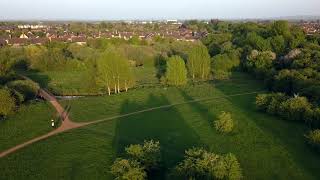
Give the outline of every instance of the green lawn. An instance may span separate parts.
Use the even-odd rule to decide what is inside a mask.
[[[91,76],[88,74],[91,72],[84,70],[79,70],[77,71],[56,71],[36,72],[32,71],[28,72],[24,72],[20,73],[23,74],[29,77],[40,84],[42,88],[43,87],[44,87],[48,89],[52,92],[59,95],[72,95],[85,94],[96,93],[97,91],[96,89],[91,88],[95,86],[91,84],[94,83]]]
[[[119,95],[81,98],[69,101],[61,101],[65,104],[71,104],[71,119],[78,121],[90,121],[122,114],[156,106],[175,103],[208,97],[217,98],[211,101],[191,103],[153,111],[92,125],[61,134],[23,149],[0,160],[1,178],[8,179],[112,179],[109,172],[112,161],[117,157],[123,154],[124,147],[134,143],[141,143],[146,139],[160,140],[164,167],[159,174],[154,175],[152,179],[167,179],[171,168],[181,160],[185,149],[196,146],[204,147],[215,153],[234,153],[238,157],[246,179],[319,179],[320,175],[318,168],[320,161],[320,156],[305,145],[303,134],[308,130],[303,124],[293,123],[281,120],[263,113],[257,112],[254,105],[255,95],[246,95],[234,97],[228,97],[227,95],[246,92],[258,91],[264,89],[260,83],[243,74],[239,73],[230,81],[225,81],[214,83],[204,83],[196,85],[191,85],[181,88],[142,88],[130,91]],[[212,123],[222,111],[231,112],[236,124],[236,129],[231,135],[221,135],[212,127]]]
[[[43,102],[35,102],[30,104],[21,106],[17,113],[14,115],[10,116],[4,120],[0,120],[0,151],[2,151],[37,136],[44,134],[52,129],[50,123],[50,119],[55,117],[55,111],[49,103]]]

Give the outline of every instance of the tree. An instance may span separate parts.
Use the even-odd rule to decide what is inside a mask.
[[[227,172],[226,179],[231,180],[238,180],[243,178],[242,171],[239,163],[236,157],[236,156],[231,153],[228,153],[224,158],[224,159],[226,166]]]
[[[290,29],[288,21],[280,20],[278,21],[274,21],[272,25],[272,28],[273,34],[277,36],[278,35],[285,36],[283,37],[288,37],[290,34]]]
[[[217,130],[222,133],[228,133],[232,131],[234,127],[234,124],[230,113],[222,112],[219,116],[218,118],[219,119],[214,122],[214,125],[216,129]]]
[[[147,170],[153,169],[157,168],[160,162],[161,157],[160,150],[160,145],[159,141],[155,141],[152,140],[148,141],[144,141],[144,144],[142,145],[138,144],[134,145],[131,145],[125,149],[127,154],[132,158],[137,161],[140,162],[143,167]]]
[[[297,121],[301,121],[306,120],[305,118],[308,113],[310,113],[312,106],[305,97],[301,97],[297,96],[289,99],[281,103],[279,110],[281,114],[282,117],[288,120]]]
[[[209,152],[201,148],[193,148],[185,151],[185,156],[182,162],[180,162],[175,168],[176,175],[180,177],[185,177],[185,179],[242,179],[241,169],[237,160],[234,155],[230,154],[224,156]]]
[[[111,172],[115,177],[115,179],[120,180],[143,180],[147,178],[147,175],[143,167],[141,167],[139,162],[132,160],[122,159],[118,158],[111,167]]]
[[[13,98],[8,90],[4,89],[0,89],[0,117],[3,116],[5,117],[6,116],[13,112],[15,107],[15,102],[14,98]]]
[[[192,79],[198,78],[202,80],[206,80],[209,79],[211,66],[210,67],[211,62],[210,60],[210,56],[206,47],[200,44],[200,45],[197,46],[193,48],[189,54],[189,57],[187,63],[188,69]]]
[[[280,55],[284,54],[286,46],[286,43],[284,38],[282,37],[284,36],[278,35],[280,36],[275,36],[270,39],[272,40],[270,40],[273,51]]]
[[[226,54],[221,54],[217,55],[212,58],[212,64],[211,66],[213,77],[220,80],[227,79],[231,76],[231,70],[236,67],[239,66],[240,62],[239,54],[236,51]]]
[[[128,60],[123,57],[120,55],[110,51],[105,51],[96,62],[96,81],[98,85],[102,88],[107,90],[107,91],[110,96],[112,90],[116,93],[120,93],[121,89],[125,89],[125,91],[129,91],[127,90],[134,85],[134,78],[132,73],[130,70]]]
[[[169,85],[173,85],[177,86],[184,85],[187,83],[187,71],[185,65],[185,63],[181,57],[177,56],[173,56],[168,59],[167,64],[166,76],[166,80]]]

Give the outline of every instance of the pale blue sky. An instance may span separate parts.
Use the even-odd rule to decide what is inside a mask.
[[[98,20],[131,19],[188,19],[231,18],[261,18],[306,15],[320,15],[320,0],[0,0],[0,20],[40,20],[47,19],[54,20],[61,19]]]

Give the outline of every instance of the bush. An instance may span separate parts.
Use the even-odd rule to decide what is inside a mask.
[[[159,164],[161,158],[160,155],[160,143],[152,140],[148,141],[144,141],[144,144],[142,145],[139,144],[135,145],[131,145],[125,149],[127,154],[134,159],[139,162],[148,170],[157,168]]]
[[[286,101],[289,97],[282,93],[275,93],[270,96],[271,97],[270,100],[269,104],[267,108],[267,112],[271,114],[275,114],[274,115],[279,113],[279,108],[282,102]]]
[[[288,98],[285,94],[281,93],[272,93],[268,94],[261,94],[257,95],[256,100],[256,105],[258,109],[272,114],[276,114],[280,105],[282,102],[287,100]]]
[[[29,80],[17,80],[15,81],[9,82],[7,86],[12,89],[13,89],[23,95],[25,100],[30,100],[36,97],[37,93],[40,88],[38,84],[33,82]]]
[[[115,179],[132,180],[142,180],[147,178],[147,171],[149,172],[158,167],[159,164],[161,159],[160,152],[160,143],[157,141],[149,140],[151,141],[144,141],[143,145],[139,144],[131,145],[125,149],[128,157],[128,159],[124,159],[118,158],[114,163],[111,168],[111,173],[117,178]]]
[[[147,175],[143,167],[140,166],[139,162],[125,159],[117,159],[111,167],[111,172],[116,178],[114,179],[129,180],[142,180],[146,179]]]
[[[319,152],[320,150],[320,129],[316,129],[318,130],[311,131],[306,135],[304,136],[307,138],[307,142],[313,147],[317,149]]]
[[[222,112],[219,116],[218,121],[217,119],[214,123],[214,125],[216,129],[217,130],[222,133],[228,133],[232,131],[234,127],[234,124],[230,113]]]
[[[295,98],[291,98],[281,103],[279,110],[280,110],[280,115],[285,119],[294,121],[298,121],[307,120],[308,115],[312,110],[312,105],[308,102],[307,98],[303,97],[293,97]]]
[[[8,90],[4,89],[0,89],[0,116],[4,117],[10,114],[14,111],[15,106],[15,102],[14,98],[13,98]]]
[[[269,94],[258,94],[256,97],[256,106],[259,110],[266,111],[271,101],[272,96]]]
[[[185,156],[184,160],[177,165],[175,169],[176,176],[180,177],[184,177],[184,179],[232,179],[236,180],[242,178],[242,174],[240,166],[236,158],[233,154],[228,154],[224,156],[209,152],[201,148],[193,148],[185,151]]]

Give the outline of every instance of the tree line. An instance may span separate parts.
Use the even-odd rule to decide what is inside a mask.
[[[210,24],[204,27],[211,33],[201,41],[205,44],[210,54],[213,58],[213,69],[218,76],[223,79],[228,78],[232,69],[238,69],[247,72],[264,81],[264,83],[269,90],[276,93],[258,95],[256,103],[258,108],[268,113],[282,117],[284,119],[303,122],[308,124],[311,130],[319,128],[320,116],[319,112],[320,88],[320,38],[316,35],[307,36],[299,26],[281,20],[269,23],[261,24],[251,22],[245,23],[240,23],[218,22]],[[312,131],[309,133],[316,137]],[[308,141],[312,143],[317,141]]]

